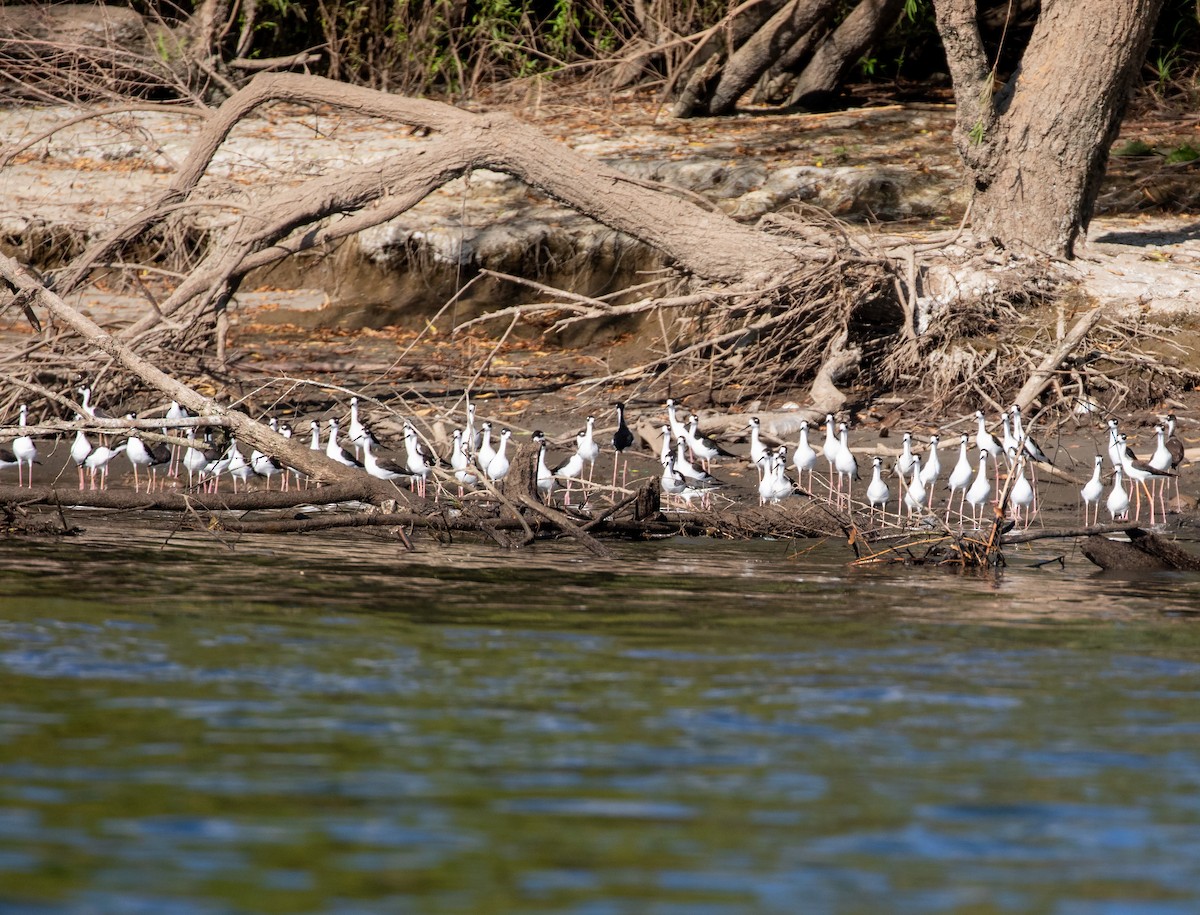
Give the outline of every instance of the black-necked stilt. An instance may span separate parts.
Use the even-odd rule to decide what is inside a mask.
[[[466,408],[466,422],[462,432],[461,441],[469,459],[477,452],[480,441],[480,436],[476,429],[476,406],[468,400]]]
[[[1013,434],[1018,441],[1023,442],[1024,453],[1034,461],[1050,466],[1054,466],[1053,462],[1028,431],[1024,428],[1020,408],[1015,404],[1010,407],[1013,430]]]
[[[615,490],[617,476],[618,464],[622,464],[622,487],[626,487],[627,479],[627,460],[624,455],[625,451],[634,445],[635,439],[625,420],[625,404],[617,401],[614,405],[617,416],[617,427],[613,435],[612,443],[615,454],[614,458],[612,486]]]
[[[1107,424],[1109,437],[1107,447],[1107,454],[1113,469],[1121,467],[1122,463],[1122,455],[1124,452],[1124,447],[1121,442],[1118,424],[1115,419],[1108,419]]]
[[[706,471],[691,464],[686,455],[687,447],[687,438],[680,435],[676,440],[675,461],[675,468],[689,483],[708,486],[720,485],[718,480]]]
[[[770,453],[767,460],[768,467],[759,486],[760,504],[777,503],[783,499],[793,495],[797,493],[796,484],[786,475],[787,461],[787,449],[785,445],[781,445]]]
[[[1171,469],[1178,473],[1178,469],[1185,459],[1186,455],[1184,444],[1176,435],[1176,417],[1173,413],[1167,415],[1167,429],[1166,446],[1172,457]],[[1177,474],[1175,481],[1176,500],[1179,501],[1179,479]]]
[[[328,432],[325,452],[327,457],[345,466],[354,468],[363,469],[362,463],[344,450],[339,441],[339,429],[338,422],[331,418],[328,422]]]
[[[966,492],[970,485],[973,478],[973,469],[968,456],[968,434],[963,433],[960,438],[960,449],[958,461],[952,470],[948,480],[949,497],[947,503],[945,522],[949,525],[949,518],[952,508],[953,496],[957,490],[960,494],[960,506],[959,511],[960,519],[963,515]]]
[[[758,470],[760,481],[769,468],[766,463],[769,457],[769,451],[766,445],[761,441],[760,434],[761,423],[759,417],[755,416],[750,419],[748,425],[750,432],[750,440],[749,444],[750,458]]]
[[[94,406],[91,402],[91,389],[87,385],[76,389],[81,398],[82,413],[92,419],[103,418],[110,418],[108,413]]]
[[[676,449],[674,457],[674,468],[684,479],[687,486],[696,492],[691,494],[686,492],[681,494],[688,503],[694,498],[699,497],[706,506],[708,502],[708,495],[723,484],[706,471],[691,464],[686,455],[687,441],[683,435],[676,439]]]
[[[1166,444],[1166,431],[1163,425],[1159,424],[1154,427],[1156,435],[1156,447],[1148,463],[1154,470],[1170,472],[1173,468],[1173,458]],[[1168,479],[1164,477],[1159,480],[1159,492],[1160,504],[1165,518],[1167,513],[1165,495],[1167,489]]]
[[[1009,489],[1009,502],[1013,509],[1013,518],[1015,522],[1024,521],[1023,526],[1027,529],[1036,510],[1034,489],[1025,473],[1026,456],[1014,450],[1009,457],[1013,468],[1009,473],[1015,473],[1016,477]]]
[[[940,438],[937,434],[931,434],[929,442],[929,448],[920,472],[921,481],[927,489],[927,506],[932,509],[936,486],[941,472],[941,464],[938,450]]]
[[[491,443],[491,432],[492,426],[489,421],[484,421],[481,425],[480,439],[479,444],[475,452],[476,463],[479,469],[485,473],[487,467],[495,456],[496,452]]]
[[[660,483],[663,493],[669,496],[678,496],[686,489],[686,482],[683,477],[675,468],[675,455],[671,452],[662,463],[663,471],[660,479]]]
[[[660,463],[664,463],[668,457],[673,455],[672,439],[670,429],[668,425],[664,424],[660,426],[661,445],[659,459]]]
[[[350,401],[350,421],[347,431],[347,437],[355,449],[356,456],[360,455],[362,450],[365,446],[364,442],[369,442],[370,447],[379,449],[380,445],[377,438],[359,416],[358,399],[355,395]]]
[[[284,467],[278,459],[257,449],[253,449],[249,460],[249,464],[254,474],[265,479],[267,492],[271,490],[271,480],[277,476],[281,477],[280,491],[287,491],[289,487],[289,469]]]
[[[834,475],[835,471],[834,466],[838,450],[838,444],[834,415],[828,413],[825,420],[825,439],[823,447],[823,454],[828,464],[828,494],[827,501],[831,499],[833,495]]]
[[[195,429],[188,429],[186,436],[189,444],[184,451],[181,461],[188,474],[188,484],[190,489],[198,482],[202,484],[204,480],[203,474],[208,463],[208,459],[202,449],[195,447]]]
[[[176,401],[172,401],[165,413],[163,431],[164,436],[170,435],[173,431],[178,431],[179,427],[173,424],[189,417],[189,412]],[[168,475],[177,477],[179,473],[179,465],[182,449],[180,445],[170,445],[171,458],[168,469]]]
[[[536,487],[544,502],[551,503],[555,482],[555,478],[553,473],[549,468],[546,461],[546,456],[548,444],[543,433],[537,429],[532,437],[539,447],[538,454],[536,476]]]
[[[595,416],[589,415],[586,421],[586,426],[581,438],[578,442],[577,449],[581,456],[588,465],[588,483],[592,482],[595,464],[600,454],[600,449],[594,438]]]
[[[551,471],[554,477],[565,480],[564,505],[569,506],[570,502],[571,481],[579,478],[582,489],[582,478],[585,462],[579,450],[579,446],[585,434],[579,433],[576,437],[576,450],[569,458]]]
[[[1136,458],[1132,451],[1128,448],[1126,436],[1121,433],[1119,440],[1123,448],[1122,457],[1122,469],[1134,488],[1135,492],[1135,520],[1140,519],[1140,493],[1142,489],[1146,492],[1150,505],[1151,516],[1150,523],[1155,524],[1155,512],[1153,492],[1148,485],[1148,481],[1158,478],[1164,479],[1174,475],[1169,471],[1161,471],[1154,468],[1147,462]]]
[[[1001,412],[1000,416],[1002,427],[1002,443],[1003,452],[1009,461],[1011,467],[1012,455],[1016,454],[1020,447],[1020,437],[1014,436],[1007,413]]]
[[[163,466],[169,466],[172,459],[171,449],[164,443],[159,442],[149,447],[138,435],[130,434],[127,440],[125,455],[133,466],[135,477],[135,493],[140,490],[139,468],[146,468],[150,473],[147,492],[151,492],[157,480],[157,470]]]
[[[406,454],[406,467],[412,478],[413,485],[417,493],[424,498],[427,491],[427,481],[433,467],[436,463],[436,459],[421,441],[415,427],[411,422],[405,421],[403,426]]]
[[[1085,526],[1092,524],[1098,524],[1098,514],[1100,506],[1100,498],[1103,493],[1102,476],[1103,455],[1095,455],[1093,475],[1085,485],[1081,488],[1080,493],[1083,503],[1084,522]],[[1094,513],[1094,520],[1089,522],[1089,506],[1095,506]]]
[[[887,520],[887,504],[890,499],[890,490],[887,484],[882,478],[881,470],[883,462],[882,457],[876,456],[872,458],[873,468],[872,478],[866,490],[866,496],[873,517],[877,506],[881,507],[884,524]]]
[[[508,475],[511,464],[507,454],[507,446],[512,434],[509,429],[504,429],[501,433],[497,450],[495,455],[485,470],[488,479],[495,483],[499,483]]]
[[[981,408],[976,410],[976,447],[981,451],[986,451],[993,461],[997,460],[1003,452],[994,435],[989,430]]]
[[[793,458],[793,464],[798,474],[798,482],[803,483],[804,472],[808,472],[808,482],[807,491],[811,494],[813,490],[813,471],[817,461],[817,454],[810,444],[808,437],[809,427],[807,421],[801,421],[798,441]]]
[[[71,459],[75,462],[79,471],[79,488],[81,492],[84,488],[84,469],[85,463],[92,450],[90,442],[82,430],[78,430],[74,439],[70,452]]]
[[[734,457],[731,453],[722,447],[720,443],[699,433],[699,416],[694,413],[690,415],[686,436],[689,448],[694,458],[699,459],[704,470],[711,471],[711,462],[721,457]]]
[[[912,432],[903,433],[902,451],[894,465],[894,473],[899,477],[902,489],[906,486],[908,478],[912,472],[917,459],[912,450]]]
[[[990,452],[986,449],[980,449],[978,470],[972,483],[965,495],[965,500],[972,505],[972,523],[977,529],[983,520],[983,507],[987,504],[991,489],[991,483],[987,470],[987,462]]]
[[[833,463],[838,476],[838,495],[840,504],[843,476],[846,480],[846,511],[850,511],[852,507],[852,492],[853,482],[859,479],[859,472],[856,458],[848,445],[848,424],[844,422],[839,424],[838,450]]]
[[[231,438],[229,448],[226,453],[227,463],[225,468],[230,475],[233,481],[234,492],[237,493],[239,480],[243,485],[245,489],[249,491],[249,481],[254,475],[254,470],[250,463],[246,461],[245,457],[238,447],[236,438]]]
[[[666,408],[668,417],[668,421],[671,431],[672,441],[676,440],[681,436],[687,436],[687,430],[683,422],[678,418],[677,411],[677,405],[673,399],[666,400]]]
[[[19,426],[22,431],[12,442],[12,453],[17,463],[18,471],[18,486],[23,486],[22,471],[24,466],[28,465],[28,485],[32,488],[32,469],[37,457],[37,449],[31,437],[24,432],[27,422],[27,404],[21,404],[19,414]]]
[[[372,438],[368,437],[362,441],[364,470],[373,477],[386,481],[393,481],[410,475],[407,467],[389,459],[380,459],[375,456],[372,443]],[[456,429],[456,436],[461,435]]]
[[[914,514],[919,514],[924,511],[927,489],[921,475],[920,457],[914,455],[910,481],[904,492],[904,501],[910,520]]]
[[[1122,468],[1119,464],[1114,471],[1113,486],[1106,501],[1106,506],[1110,513],[1110,518],[1114,521],[1119,517],[1123,520],[1128,520],[1129,497],[1122,483]]]
[[[101,445],[93,449],[84,461],[89,473],[90,489],[96,490],[96,474],[100,474],[101,483],[99,488],[104,491],[107,487],[108,466],[112,459],[125,450],[127,445],[123,443],[113,448]]]
[[[473,486],[478,482],[479,476],[474,472],[469,452],[469,439],[472,433],[468,430],[455,430],[453,434],[452,448],[450,464],[454,475],[459,485],[459,498],[463,496],[465,487]]]

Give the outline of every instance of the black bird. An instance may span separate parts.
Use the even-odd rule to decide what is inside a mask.
[[[612,443],[615,452],[612,485],[616,487],[617,466],[618,462],[622,462],[622,484],[624,488],[626,481],[627,461],[624,457],[624,451],[633,446],[635,439],[624,418],[625,403],[619,402],[614,404],[617,414],[617,428],[613,434]]]

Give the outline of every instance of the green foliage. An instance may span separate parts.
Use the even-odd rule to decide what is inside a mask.
[[[1118,157],[1140,157],[1154,154],[1154,149],[1143,141],[1135,139],[1127,141],[1115,147],[1112,151],[1112,155]]]
[[[1167,153],[1165,160],[1167,164],[1177,164],[1193,162],[1200,158],[1200,151],[1198,151],[1188,143],[1184,143]]]

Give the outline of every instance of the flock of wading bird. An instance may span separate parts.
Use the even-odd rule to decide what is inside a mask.
[[[809,424],[803,421],[789,462],[788,445],[765,445],[757,416],[748,420],[749,455],[740,458],[718,442],[699,433],[699,418],[693,413],[685,423],[674,400],[666,400],[659,452],[662,490],[679,508],[697,501],[704,507],[725,484],[710,471],[722,459],[747,460],[757,469],[760,504],[776,503],[796,495],[815,499],[819,483],[826,501],[844,510],[863,509],[886,524],[893,508],[897,525],[928,523],[936,517],[938,491],[946,496],[943,522],[978,527],[1001,492],[1001,463],[1006,467],[1007,502],[1015,521],[1027,527],[1039,508],[1037,466],[1054,464],[1024,426],[1017,405],[1000,415],[1001,437],[988,430],[984,412],[975,412],[976,433],[960,435],[958,458],[943,483],[939,435],[930,435],[923,455],[914,450],[914,434],[905,432],[901,452],[888,469],[884,456],[872,456],[870,480],[857,503],[854,489],[864,470],[849,441],[849,425],[827,414],[820,452],[809,443]],[[310,447],[338,462],[384,480],[403,481],[423,497],[432,477],[435,499],[456,483],[459,497],[483,480],[499,485],[511,471],[509,428],[494,436],[491,422],[476,423],[475,405],[467,402],[465,426],[454,430],[449,456],[440,458],[410,420],[403,423],[404,461],[385,457],[379,438],[360,416],[358,398],[351,398],[344,439],[337,419],[327,419],[324,441],[319,420],[309,420]],[[106,488],[110,463],[121,454],[133,467],[135,492],[145,471],[147,492],[173,478],[179,487],[186,472],[188,489],[218,492],[222,476],[229,475],[234,490],[261,479],[268,490],[278,476],[281,489],[308,484],[302,473],[258,450],[243,455],[235,439],[218,439],[223,430],[206,430],[198,440],[196,428],[188,427],[186,447],[146,441],[132,427],[118,444],[93,443],[80,428],[69,453],[79,472],[79,490]],[[1184,461],[1184,446],[1176,434],[1174,414],[1155,427],[1157,447],[1147,460],[1137,458],[1115,420],[1109,420],[1106,452],[1095,455],[1093,472],[1080,491],[1084,523],[1097,524],[1102,501],[1112,520],[1127,520],[1133,491],[1135,520],[1140,520],[1141,496],[1145,494],[1153,525],[1158,504],[1165,517],[1167,484],[1174,478],[1178,497],[1177,469]],[[550,443],[540,430],[531,435],[539,447],[535,485],[548,503],[561,488],[563,504],[570,507],[573,490],[584,502],[597,486],[593,478],[602,450],[596,431],[596,416],[588,416],[568,458],[556,464],[547,463]],[[26,433],[27,406],[20,405],[18,434],[7,448],[0,448],[0,469],[17,467],[17,484],[33,486],[33,466],[39,463],[37,443]],[[628,482],[627,453],[637,441],[625,420],[625,405],[618,402],[612,438],[612,490]],[[82,387],[78,422],[108,416],[92,404],[90,388]],[[189,413],[174,402],[161,411],[164,437]],[[270,426],[287,438],[293,430],[271,418]],[[1110,485],[1106,487],[1103,467],[1106,455],[1112,469]],[[827,475],[815,476],[823,457]]]

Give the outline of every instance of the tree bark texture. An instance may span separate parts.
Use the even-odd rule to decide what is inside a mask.
[[[978,29],[976,0],[935,0],[935,10],[954,86],[957,107],[955,141],[973,182],[972,222],[977,233],[1005,247],[1022,247],[1053,256],[1072,258],[1078,235],[1087,227],[1132,84],[1143,61],[1163,0],[1046,0],[1018,68],[1006,86],[997,87]]]
[[[722,22],[708,31],[703,39],[688,55],[681,67],[684,85],[676,94],[671,113],[673,117],[682,118],[707,115],[709,102],[718,77],[727,59],[771,17],[784,6],[786,0],[751,0],[730,11]]]
[[[880,41],[887,31],[893,27],[904,8],[905,0],[862,0],[832,33],[819,45],[797,81],[788,104],[810,105],[826,101],[837,92],[846,76],[859,59]]]
[[[715,84],[706,112],[711,115],[731,114],[742,95],[749,90],[780,56],[784,54],[825,16],[836,0],[791,0],[753,34],[729,59]]]

